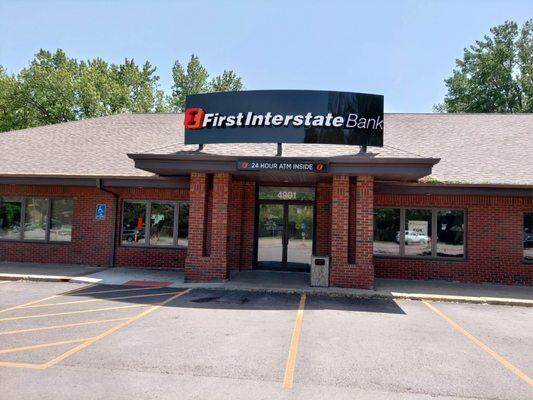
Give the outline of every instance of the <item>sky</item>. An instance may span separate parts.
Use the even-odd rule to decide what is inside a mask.
[[[522,23],[533,16],[533,0],[402,1],[398,0],[347,1],[329,0],[240,1],[86,0],[0,0],[0,65],[15,74],[29,62],[41,47],[51,51],[61,47],[71,57],[82,59],[100,57],[109,62],[122,63],[125,57],[134,58],[138,64],[148,60],[156,66],[162,89],[170,93],[172,83],[171,68],[176,59],[185,65],[192,54],[196,54],[213,77],[231,68],[242,78],[246,89],[300,89],[331,90],[372,93],[385,95],[385,112],[431,112],[434,104],[442,101],[446,91],[443,80],[452,74],[456,58],[462,57],[463,49],[489,33],[490,28],[510,19]]]

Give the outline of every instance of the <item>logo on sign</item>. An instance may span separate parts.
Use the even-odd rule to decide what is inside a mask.
[[[184,122],[185,128],[194,130],[198,129],[202,129],[204,127],[204,123],[205,111],[200,108],[188,108],[185,113],[185,117]]]

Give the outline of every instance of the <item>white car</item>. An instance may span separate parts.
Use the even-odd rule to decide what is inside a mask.
[[[422,244],[426,244],[430,242],[430,238],[426,235],[423,235],[418,233],[414,231],[405,231],[405,243],[406,245],[414,243]],[[399,232],[398,232],[396,236],[396,241],[398,242],[400,241]]]

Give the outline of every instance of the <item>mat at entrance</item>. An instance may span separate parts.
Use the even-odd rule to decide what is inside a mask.
[[[165,287],[169,286],[174,282],[168,281],[157,281],[137,280],[130,280],[126,282],[125,281],[124,285],[135,286],[140,286],[159,287]]]

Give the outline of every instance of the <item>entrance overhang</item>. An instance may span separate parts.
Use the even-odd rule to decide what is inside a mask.
[[[414,182],[423,177],[431,175],[432,167],[439,162],[440,158],[376,158],[369,154],[361,154],[350,156],[320,157],[320,160],[328,164],[327,172],[243,171],[237,169],[237,161],[246,157],[191,153],[159,154],[127,154],[135,163],[135,167],[147,171],[163,176],[170,176],[183,175],[192,172],[199,172],[210,173],[225,172],[230,173],[234,176],[264,182],[307,183],[311,183],[329,179],[334,175],[361,176],[372,176],[376,179],[383,181],[406,181]],[[309,160],[309,156],[305,158],[295,157],[257,157],[253,159],[268,161],[276,160],[286,162]]]

